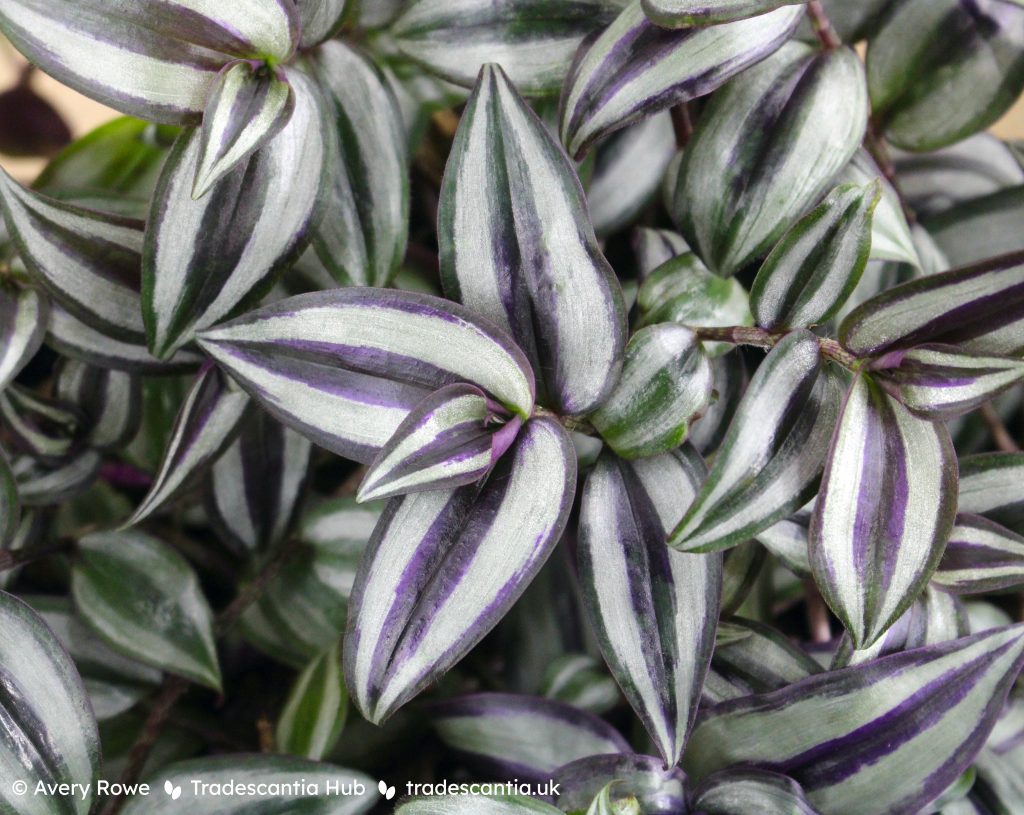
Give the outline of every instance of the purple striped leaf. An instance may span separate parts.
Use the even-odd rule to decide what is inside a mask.
[[[464,113],[445,172],[438,221],[442,281],[447,294],[508,330],[530,359],[540,380],[540,400],[562,414],[583,415],[598,407],[614,387],[628,331],[620,285],[597,243],[582,188],[570,161],[498,66],[484,66]]]
[[[947,427],[915,417],[863,372],[851,386],[834,436],[810,528],[810,551],[813,576],[829,606],[843,623],[859,650],[870,646],[906,611],[927,583],[939,562],[957,511],[957,459]]]
[[[483,771],[501,778],[520,778],[539,782],[549,780],[557,769],[567,763],[593,755],[631,752],[628,743],[611,725],[596,717],[568,705],[537,697],[500,693],[482,693],[445,700],[431,706],[431,720],[441,740]]]
[[[676,766],[665,768],[663,759],[639,754],[608,753],[581,758],[561,767],[550,777],[559,790],[557,802],[560,809],[569,812],[582,811],[592,799],[611,783],[616,798],[635,799],[644,815],[685,815],[687,811],[686,800],[686,775]],[[628,815],[629,809],[622,813],[612,810],[618,815]]]
[[[643,0],[642,4],[644,12],[651,21],[660,26],[668,28],[679,28],[693,26],[702,26],[744,19],[761,15],[783,6],[799,4],[799,0]]]
[[[6,550],[10,547],[16,536],[21,522],[21,505],[16,478],[8,462],[6,454],[0,447],[0,550]]]
[[[387,79],[368,57],[343,42],[333,41],[318,48],[311,63],[340,141],[341,154],[330,177],[325,215],[314,232],[313,245],[317,257],[333,279],[342,285],[389,286],[405,255],[409,220],[410,189],[406,140],[400,107]]]
[[[958,639],[971,633],[965,606],[959,598],[938,587],[934,579],[912,605],[873,645],[861,650],[856,650],[848,633],[844,633],[836,650],[831,666],[832,670],[865,663],[892,654]]]
[[[240,625],[243,635],[259,649],[279,661],[300,669],[344,635],[349,599],[360,560],[384,507],[384,503],[357,505],[353,498],[346,497],[323,502],[304,514],[295,533],[303,545],[268,585],[262,596],[243,616]]]
[[[819,815],[819,811],[808,802],[800,784],[783,774],[756,769],[740,768],[721,770],[706,777],[690,792],[690,800],[693,810],[701,815]]]
[[[1007,527],[1018,534],[1024,535],[1024,453],[985,453],[960,458],[959,511],[982,515]]]
[[[695,552],[726,549],[750,539],[801,507],[815,494],[839,411],[840,387],[836,375],[823,367],[817,338],[807,330],[797,330],[778,342],[755,373],[738,407],[699,493],[669,537],[670,545],[681,550]]]
[[[514,414],[528,418],[533,408],[534,378],[526,358],[506,334],[458,304],[425,295],[383,289],[353,288],[297,296],[249,313],[235,321],[204,333],[199,339],[202,347],[274,416],[324,448],[364,463],[370,463],[408,415],[431,391],[456,382],[473,383]]]
[[[301,35],[300,44],[301,49],[308,50],[334,37],[348,21],[353,20],[360,4],[357,0],[295,0],[299,15]]]
[[[750,292],[751,309],[757,325],[770,330],[809,326],[825,323],[834,316],[853,293],[861,279],[870,254],[873,214],[881,198],[881,186],[877,181],[864,187],[849,185],[836,187],[821,204],[792,227],[775,247],[759,270]]]
[[[57,506],[81,494],[91,486],[99,474],[103,459],[96,450],[83,449],[56,466],[49,466],[26,456],[12,462],[12,469],[17,479],[19,494],[22,504],[27,507]]]
[[[73,405],[62,400],[43,396],[17,384],[12,384],[0,394],[0,425],[9,435],[15,447],[41,461],[51,464],[60,462],[75,450],[82,426],[83,416]]]
[[[1024,583],[1024,537],[984,517],[961,512],[957,517],[943,556],[932,578],[934,583],[949,591],[959,594],[974,594],[1004,590]]]
[[[350,623],[345,652],[346,681],[354,701],[367,719],[378,724],[454,665],[491,630],[512,606],[547,559],[566,526],[575,493],[576,457],[567,433],[552,419],[534,419],[525,424],[508,454],[502,458],[482,487],[470,486],[451,491],[424,492],[392,499],[378,524],[362,562],[352,594]]]
[[[140,301],[143,224],[138,220],[92,211],[53,199],[20,185],[5,173],[0,172],[0,201],[14,245],[32,277],[65,309],[97,331],[116,339],[135,342],[145,338]]]
[[[207,367],[197,377],[180,408],[158,471],[149,491],[125,526],[137,525],[158,510],[207,471],[233,440],[250,403],[249,398],[240,390],[217,368]]]
[[[311,455],[311,446],[308,440],[282,425],[261,411],[249,412],[236,439],[217,459],[211,468],[205,491],[205,507],[211,524],[223,542],[238,552],[268,552],[285,539],[291,528],[302,497]]]
[[[938,796],[961,775],[984,744],[1001,711],[1007,695],[1024,662],[1024,627],[1012,626],[884,658],[864,665],[818,675],[771,693],[730,700],[707,710],[693,733],[685,764],[689,773],[699,779],[735,763],[789,775],[803,786],[808,801],[823,812],[841,812],[845,815],[913,815]]]
[[[0,810],[26,815],[88,815],[95,800],[95,781],[100,777],[101,747],[95,719],[82,681],[69,655],[42,618],[20,600],[5,592],[0,592],[0,662],[3,666],[3,692],[0,696],[0,717],[4,724],[4,737],[0,744],[0,765],[3,769],[5,782],[0,789]],[[55,785],[52,794],[33,795],[37,784]],[[19,781],[24,783],[28,794],[18,792]]]
[[[971,266],[920,278],[889,289],[861,304],[844,319],[839,330],[839,338],[845,348],[860,356],[877,356],[888,350],[900,350],[928,343],[951,344],[981,354],[1001,356],[1019,356],[1024,350],[1024,251]]]
[[[230,4],[212,0],[134,0],[130,3],[112,3],[107,0],[1,0],[0,5],[0,28],[27,58],[62,83],[112,108],[152,121],[173,124],[196,122],[203,110],[208,89],[221,67],[233,57],[284,60],[292,56],[298,43],[298,13],[290,0],[234,0]]]
[[[621,378],[603,405],[588,418],[602,438],[620,457],[631,459],[654,456],[677,447],[685,440],[692,420],[699,417],[712,401],[713,377],[711,364],[694,332],[682,326],[663,324],[640,329],[631,339],[626,347]]]
[[[593,42],[582,44],[562,90],[559,131],[563,143],[572,157],[580,158],[598,140],[619,129],[659,111],[710,93],[734,76],[778,49],[795,30],[804,12],[798,8],[783,8],[750,20],[671,31],[657,26],[646,17],[640,0],[633,0]]]
[[[356,498],[361,502],[434,489],[450,489],[480,481],[514,441],[522,423],[521,417],[510,417],[504,409],[494,405],[478,387],[455,383],[435,391],[413,409],[375,459],[360,485]]]
[[[528,96],[547,96],[556,94],[561,87],[578,46],[589,35],[611,22],[628,0],[576,0],[570,4],[542,0],[412,0],[391,27],[398,49],[405,55],[448,81],[471,88],[486,63],[499,63],[520,92]]]
[[[691,246],[713,272],[727,277],[766,254],[785,233],[834,183],[834,178],[854,156],[863,139],[867,121],[868,105],[863,65],[852,49],[844,48],[822,52],[797,43],[789,43],[766,60],[725,86],[704,112],[683,157],[670,202],[673,217]],[[803,16],[803,9],[792,5],[772,13]],[[759,18],[731,25],[759,25]]]
[[[927,344],[884,355],[872,365],[882,385],[888,389],[907,407],[916,414],[928,419],[938,421],[951,419],[976,409],[1024,379],[1024,360],[995,356],[964,350],[952,345]]]
[[[42,345],[49,317],[49,300],[34,288],[16,286],[4,280],[0,285],[0,392],[13,381]]]
[[[253,60],[237,60],[224,67],[213,84],[206,106],[201,133],[201,142],[191,197],[197,199],[209,192],[214,185],[280,132],[293,114],[296,103],[294,92],[284,72]]]
[[[678,763],[696,713],[700,690],[711,658],[722,586],[722,554],[694,555],[676,552],[665,545],[665,538],[695,494],[706,468],[692,447],[673,452],[629,463],[605,452],[586,480],[581,503],[577,557],[584,604],[607,664],[669,766]]]
[[[62,361],[57,370],[54,387],[58,398],[76,407],[81,412],[83,440],[90,446],[102,450],[112,450],[128,444],[138,434],[142,417],[142,383],[140,378],[125,372],[95,367],[79,361],[70,359]]]
[[[143,252],[142,309],[150,351],[162,360],[194,338],[195,334],[219,322],[247,304],[254,303],[271,287],[277,274],[297,260],[312,239],[311,231],[322,213],[335,145],[318,89],[310,78],[294,69],[285,69],[285,76],[295,92],[295,109],[286,126],[252,157],[216,182],[202,200],[193,200],[191,193],[205,144],[201,131],[187,131],[178,138],[166,162],[154,198]]]
[[[779,689],[821,672],[822,668],[816,661],[772,627],[750,620],[737,617],[720,622],[717,633],[718,643],[715,648],[712,664],[719,674],[756,692],[765,692]]]
[[[168,375],[197,369],[203,361],[202,356],[192,351],[179,350],[168,361],[161,361],[152,356],[143,342],[118,340],[98,331],[82,322],[55,302],[52,307],[45,343],[63,355],[98,367],[147,375]]]
[[[957,0],[904,0],[888,14],[876,35],[871,38],[867,58],[873,113],[890,142],[909,150],[925,152],[958,142],[991,126],[1012,106],[1024,89],[1024,8],[999,0],[979,0],[965,4]]]

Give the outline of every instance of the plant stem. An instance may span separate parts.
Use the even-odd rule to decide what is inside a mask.
[[[990,432],[997,447],[1002,452],[1020,452],[1021,448],[1010,433],[992,404],[988,403],[981,407],[981,415]]]
[[[670,113],[675,135],[676,145],[678,149],[682,150],[687,146],[694,131],[693,123],[688,102],[684,102],[671,108]]]
[[[700,340],[730,343],[736,345],[748,345],[765,348],[771,348],[786,335],[782,333],[773,333],[760,328],[739,326],[737,327],[697,327],[692,329]],[[851,370],[857,370],[862,363],[860,359],[847,351],[835,340],[819,337],[818,340],[821,351],[824,356]]]
[[[811,0],[807,4],[807,13],[817,36],[820,42],[825,50],[834,50],[842,46],[842,42],[830,21],[822,5],[820,0]]]
[[[248,583],[230,604],[218,615],[214,625],[215,635],[219,637],[226,633],[256,601],[260,599],[267,587],[277,576],[286,563],[301,547],[301,541],[296,537],[292,537],[282,546],[274,557],[268,561],[256,577]]]
[[[74,541],[70,539],[61,539],[55,543],[45,546],[14,550],[6,550],[0,551],[0,572],[7,571],[45,558],[57,554],[66,554],[72,551],[74,547]]]

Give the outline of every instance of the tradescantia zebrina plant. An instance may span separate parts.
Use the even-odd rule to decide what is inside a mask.
[[[40,815],[320,813],[430,815],[883,815],[1024,813],[1024,623],[1024,150],[987,131],[1024,93],[1024,6],[1013,0],[259,0],[0,0],[0,29],[27,59],[60,82],[124,114],[68,146],[34,179],[0,176],[0,813]]]

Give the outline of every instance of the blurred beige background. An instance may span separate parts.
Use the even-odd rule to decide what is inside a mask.
[[[59,111],[77,137],[118,115],[116,112],[73,91],[38,70],[32,79],[32,87]],[[0,39],[0,93],[13,85],[24,61],[5,40]],[[1004,138],[1024,139],[1024,97],[992,130],[995,134]],[[15,159],[0,155],[0,164],[20,180],[26,182],[32,181],[46,163],[44,159]]]

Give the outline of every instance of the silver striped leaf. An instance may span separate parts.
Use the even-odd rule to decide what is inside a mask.
[[[108,720],[124,712],[152,693],[159,684],[162,676],[160,671],[120,655],[108,646],[88,628],[75,612],[70,597],[37,596],[26,599],[51,629],[72,658],[81,677],[97,720]]]
[[[311,456],[311,442],[262,412],[253,410],[244,420],[238,436],[213,464],[205,489],[205,505],[208,519],[222,541],[238,553],[267,552],[286,538],[293,524],[303,493]]]
[[[871,225],[870,259],[883,260],[909,264],[916,267],[921,264],[911,231],[898,194],[870,154],[862,148],[857,150],[850,162],[835,179],[835,183],[861,186],[878,182],[881,187],[881,196],[874,210]],[[901,175],[901,190],[905,192],[905,186]]]
[[[295,94],[295,109],[286,126],[246,162],[236,167],[197,202],[191,194],[203,147],[203,133],[188,130],[177,140],[166,162],[153,201],[143,253],[142,308],[150,351],[162,360],[193,339],[195,334],[221,321],[245,305],[254,303],[271,288],[277,274],[297,260],[312,239],[312,230],[322,213],[335,150],[333,134],[327,124],[324,105],[314,82],[302,72],[288,68],[284,73]]]
[[[557,658],[548,665],[539,688],[539,695],[599,715],[606,713],[618,705],[621,700],[620,689],[599,659],[589,655],[568,653]],[[528,602],[528,596],[524,596],[524,601]]]
[[[1024,350],[1024,251],[975,265],[923,277],[886,290],[858,306],[843,321],[839,330],[839,338],[844,347],[859,356],[876,356],[888,350],[897,350],[927,343],[954,344],[968,351],[997,356],[1019,356]]]
[[[703,455],[709,454],[719,447],[748,384],[749,377],[742,350],[736,349],[712,359],[713,378],[718,399],[710,405],[701,418],[690,427],[689,442]]]
[[[1017,231],[1017,226],[1024,217],[1024,183],[979,198],[957,202],[950,208],[923,219],[923,224],[953,265],[958,266],[974,263],[999,255],[1024,249],[1024,242]]]
[[[819,811],[808,802],[800,784],[785,775],[758,769],[739,768],[721,770],[708,776],[690,793],[691,806],[702,815],[819,815]]]
[[[739,20],[762,15],[786,5],[798,5],[800,0],[643,0],[643,9],[648,18],[657,25],[668,28],[679,28],[693,26],[703,26]]]
[[[301,33],[300,46],[301,50],[308,50],[334,37],[346,23],[353,19],[360,10],[361,3],[356,0],[295,0],[299,12]],[[368,5],[375,6],[380,2],[375,2]]]
[[[547,559],[566,526],[575,493],[576,459],[569,435],[553,420],[541,418],[526,423],[509,452],[500,460],[483,487],[469,486],[453,491],[423,492],[391,500],[380,520],[359,569],[353,593],[345,656],[346,681],[354,701],[367,719],[378,724],[454,665],[493,628],[512,606]]]
[[[240,627],[245,637],[259,649],[278,660],[299,669],[337,641],[345,631],[349,600],[360,560],[384,507],[383,503],[358,505],[353,498],[341,498],[324,502],[304,514],[296,532],[303,547],[288,560],[279,573],[268,585],[262,596],[242,617]]]
[[[85,209],[50,198],[20,185],[4,172],[0,172],[0,201],[13,242],[29,273],[53,298],[76,317],[97,331],[119,340],[135,342],[145,338],[140,298],[143,222]]]
[[[4,280],[0,285],[0,392],[13,381],[42,345],[49,319],[49,300],[36,289],[29,287],[17,287]]]
[[[888,657],[864,665],[814,676],[777,691],[728,701],[707,710],[692,735],[685,765],[691,776],[700,779],[717,770],[739,763],[789,775],[803,786],[808,801],[823,812],[841,812],[845,815],[912,815],[939,795],[964,772],[992,729],[1024,661],[1024,628],[1016,625]]]
[[[221,677],[213,634],[213,616],[192,567],[173,549],[155,538],[139,532],[111,532],[90,534],[79,541],[72,569],[71,592],[77,610],[85,622],[100,638],[121,655],[186,678],[217,691],[221,691]]]
[[[323,44],[312,57],[312,67],[340,141],[340,159],[336,161],[329,182],[326,211],[314,233],[313,246],[320,261],[339,285],[390,286],[406,251],[410,200],[408,154],[400,107],[387,79],[368,57],[341,41]]]
[[[687,251],[669,260],[646,276],[637,293],[637,305],[641,315],[640,324],[644,326],[659,323],[672,322],[691,327],[717,327],[753,325],[748,293],[735,278],[724,279],[711,273],[694,253]],[[733,346],[727,343],[708,342],[703,345],[710,356],[719,356],[732,350]]]
[[[348,698],[341,667],[341,645],[339,641],[309,663],[298,676],[292,686],[276,724],[276,747],[281,752],[315,760],[323,759],[336,745],[344,727],[347,714]]]
[[[928,344],[885,355],[873,365],[880,382],[914,413],[930,420],[949,420],[978,408],[1003,392],[1024,380],[1024,360],[971,352],[952,345]]]
[[[822,667],[811,657],[774,628],[751,620],[736,617],[720,621],[717,634],[718,642],[714,650],[712,665],[719,674],[732,681],[749,688],[754,692],[767,692],[779,689],[823,671]]]
[[[621,458],[632,459],[654,456],[677,447],[686,439],[691,421],[702,414],[712,401],[713,375],[711,364],[694,332],[679,325],[661,324],[642,329],[633,335],[625,351],[621,378],[603,405],[588,418],[602,438]]]
[[[670,230],[639,227],[633,231],[632,247],[637,260],[637,269],[642,283],[651,273],[668,261],[680,255],[691,253],[691,249],[682,236]]]
[[[580,159],[598,140],[621,128],[667,108],[707,94],[778,49],[794,31],[804,12],[799,7],[781,8],[754,19],[674,31],[658,27],[646,17],[640,0],[632,0],[621,13],[592,43],[585,43],[577,54],[562,91],[559,134],[570,155]]]
[[[367,815],[379,800],[376,783],[367,776],[354,770],[291,756],[256,754],[211,756],[179,762],[161,768],[147,779],[152,791],[150,795],[135,795],[123,809],[124,815],[173,815],[186,811],[191,815],[226,815],[225,806],[236,815],[252,813],[299,815]],[[211,789],[230,789],[231,783],[246,791],[244,796],[209,794]],[[181,788],[181,794],[177,799],[163,793],[168,786],[172,789]],[[337,785],[336,792],[330,792],[331,785]]]
[[[841,397],[838,376],[823,368],[817,338],[807,330],[792,331],[775,345],[754,375],[738,407],[699,493],[669,537],[669,545],[684,551],[696,552],[726,549],[748,540],[800,508],[815,494],[838,414]]]
[[[195,352],[183,349],[175,353],[169,360],[161,361],[151,355],[143,340],[137,342],[115,339],[94,329],[71,314],[55,302],[51,308],[50,317],[45,343],[63,355],[102,368],[146,375],[167,375],[196,370],[203,361],[203,357]]]
[[[210,89],[201,130],[201,140],[191,197],[197,200],[281,131],[292,115],[296,104],[295,95],[285,73],[279,68],[272,68],[256,60],[236,60],[223,67]]]
[[[1024,536],[1024,453],[986,453],[961,457],[958,511],[982,515]]]
[[[885,17],[883,25],[871,40],[867,56],[868,73],[873,111],[889,141],[902,148],[924,152],[957,142],[988,128],[1008,110],[1024,90],[1024,9],[1002,0],[978,0],[964,6],[959,0],[906,0]]]
[[[578,46],[589,34],[602,28],[613,20],[628,0],[576,0],[568,4],[543,0],[412,0],[390,29],[401,52],[443,78],[460,85],[472,87],[482,66],[488,63],[500,64],[520,92],[527,96],[554,95],[561,88]]]
[[[864,649],[856,650],[848,633],[844,633],[835,652],[830,670],[861,664],[895,653],[950,641],[966,636],[971,632],[966,608],[959,598],[940,587],[934,579],[912,605],[874,644]]]
[[[564,764],[593,755],[631,752],[628,743],[613,727],[597,717],[567,705],[538,697],[501,693],[481,693],[444,700],[431,706],[431,721],[441,741],[484,773],[501,778],[546,781]]]
[[[747,601],[756,587],[768,554],[767,550],[754,540],[748,540],[725,552],[724,562],[721,615],[726,616],[735,614]]]
[[[68,359],[61,361],[55,374],[54,389],[58,398],[76,407],[82,414],[83,439],[91,447],[102,450],[111,450],[129,444],[140,429],[142,417],[142,383],[140,378],[126,372],[95,367],[76,360]]]
[[[612,790],[616,782],[609,782],[602,790],[587,809],[586,815],[641,815],[640,805],[634,797],[625,798],[617,797],[612,799]]]
[[[0,716],[4,723],[4,737],[0,744],[0,771],[5,781],[0,788],[0,810],[21,815],[88,815],[95,798],[95,781],[99,778],[101,756],[99,734],[85,689],[70,657],[41,617],[20,600],[5,592],[0,592],[0,675],[3,679],[0,694]],[[33,794],[38,783],[69,785],[51,794]],[[20,794],[13,782],[25,782],[27,794]]]
[[[161,508],[205,473],[232,442],[250,404],[249,398],[240,390],[217,368],[207,367],[199,374],[189,391],[174,421],[169,440],[152,486],[129,520],[125,523],[125,527],[137,525]]]
[[[758,272],[750,291],[750,306],[757,325],[770,330],[812,326],[825,323],[835,315],[853,293],[860,281],[870,254],[873,214],[883,193],[877,181],[863,187],[848,185],[836,187],[820,205],[790,228],[770,253]]]
[[[370,463],[416,404],[437,388],[460,381],[476,385],[514,414],[528,418],[534,405],[534,379],[528,361],[509,336],[462,306],[436,297],[384,289],[350,288],[297,296],[251,312],[234,321],[203,333],[199,344],[272,415],[326,449],[363,463]]]
[[[785,567],[800,577],[808,577],[811,573],[808,546],[808,530],[813,509],[812,503],[791,516],[758,533],[756,540],[770,551]]]
[[[564,815],[562,811],[536,798],[518,795],[458,795],[423,798],[415,798],[400,804],[395,811],[395,815]]]
[[[12,461],[12,469],[17,479],[19,494],[23,506],[30,507],[56,506],[68,501],[84,492],[97,479],[102,463],[102,457],[97,451],[85,448],[57,466],[50,467],[40,463],[28,456]]]
[[[676,154],[676,140],[670,114],[666,111],[647,118],[618,132],[601,144],[595,155],[593,171],[585,186],[589,210],[596,234],[600,237],[610,235],[634,221],[660,189],[668,165]]]
[[[26,507],[16,519],[14,515],[7,515],[0,519],[0,551],[16,552],[36,544],[48,529],[48,514],[35,509]],[[0,572],[0,589],[5,590],[17,580],[22,567],[14,566]],[[9,512],[12,507],[4,504],[4,498],[0,497],[0,511]],[[4,464],[0,463],[0,490],[8,489],[2,483],[4,476],[2,472]],[[16,522],[12,530],[3,529],[3,524]],[[8,467],[12,477],[14,477],[13,467]],[[9,539],[5,540],[4,535],[9,535]],[[0,458],[3,454],[0,449]]]
[[[286,60],[292,56],[298,43],[298,14],[289,0],[238,0],[227,4],[213,0],[143,0],[113,4],[106,0],[77,0],[72,4],[58,0],[1,0],[0,5],[0,28],[27,58],[62,83],[121,112],[152,121],[173,124],[196,122],[204,107],[207,91],[221,67],[233,57]]]
[[[1024,583],[1024,537],[984,517],[961,512],[957,517],[942,558],[932,578],[933,583],[949,591],[959,594],[974,594],[1006,590]]]
[[[55,464],[66,458],[79,447],[78,440],[83,422],[82,414],[72,405],[62,400],[45,397],[19,385],[13,384],[0,394],[0,425],[10,436],[14,446],[44,463]]]
[[[15,539],[21,522],[21,505],[16,477],[8,461],[6,453],[0,447],[0,550],[8,550]]]
[[[863,65],[852,49],[844,48],[823,52],[791,42],[763,62],[725,86],[704,113],[684,154],[669,206],[684,236],[710,270],[727,277],[765,254],[800,216],[816,203],[859,149],[867,125],[868,104]],[[800,7],[787,7],[772,14],[802,14]],[[742,24],[757,26],[757,18]]]
[[[906,611],[928,582],[939,561],[953,525],[957,507],[957,459],[947,427],[915,417],[866,374],[859,374],[851,386],[834,436],[810,528],[810,551],[813,576],[827,603],[843,623],[858,650],[870,646]]]
[[[722,555],[684,555],[665,546],[665,537],[693,497],[706,468],[693,449],[686,449],[628,463],[606,452],[586,479],[581,503],[577,557],[584,604],[607,664],[668,765],[677,764],[696,714],[700,691],[711,658],[722,587]]]
[[[821,0],[822,5],[833,27],[843,42],[858,43],[874,34],[885,12],[889,7],[891,0]],[[809,18],[804,28],[807,40],[816,39],[813,29],[813,24]]]
[[[541,401],[562,414],[583,415],[600,405],[614,386],[626,340],[626,315],[620,285],[599,247],[588,214],[585,197],[574,167],[541,121],[525,103],[500,67],[485,65],[463,115],[445,172],[438,217],[441,275],[446,294],[509,331],[531,361],[540,381]]]
[[[557,804],[562,811],[582,812],[591,800],[612,782],[617,804],[632,798],[640,809],[630,809],[632,802],[621,815],[677,815],[688,812],[685,790],[686,778],[682,770],[674,766],[666,768],[661,758],[629,753],[608,753],[578,759],[559,768],[551,777],[552,785],[558,788]]]
[[[520,416],[511,417],[502,409],[496,410],[483,391],[473,385],[453,384],[435,391],[413,409],[375,459],[359,486],[356,499],[362,502],[427,490],[450,489],[479,481],[512,444],[522,424]]]

